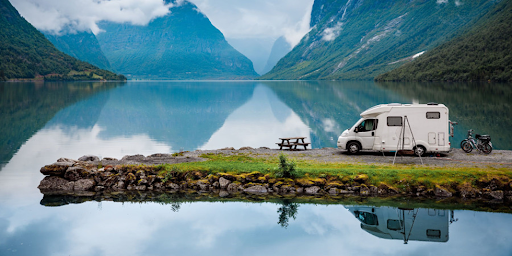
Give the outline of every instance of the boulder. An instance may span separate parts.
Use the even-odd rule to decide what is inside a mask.
[[[370,190],[367,186],[363,185],[362,185],[359,190],[360,195],[364,196],[368,196],[370,194]]]
[[[354,191],[352,191],[340,189],[339,191],[338,189],[338,193],[340,194],[344,194],[342,195],[347,194],[354,194]]]
[[[319,190],[320,192],[320,187],[316,186],[311,186],[313,187],[309,187],[305,188],[305,194],[308,194],[313,195],[318,194]]]
[[[59,162],[70,162],[75,163],[78,161],[76,160],[75,160],[67,158],[60,158],[56,161]]]
[[[40,170],[40,172],[44,175],[56,176],[63,177],[66,171],[69,167],[73,166],[74,162],[56,162],[56,163],[42,167]]]
[[[179,190],[180,188],[180,186],[178,184],[174,183],[168,183],[166,186],[166,188],[170,188],[172,190]]]
[[[197,186],[198,185],[200,190],[203,191],[208,191],[210,186],[210,183],[206,180],[200,180],[197,182]]]
[[[66,179],[60,177],[54,176],[47,176],[41,181],[39,186],[38,187],[42,192],[45,191],[73,191],[75,182],[66,180]]]
[[[502,190],[495,190],[497,191],[484,192],[484,196],[489,199],[496,200],[503,200],[504,196],[504,194]]]
[[[333,195],[337,195],[338,193],[337,188],[330,188],[328,192],[329,192],[329,194]]]
[[[81,157],[77,160],[82,161],[100,161],[99,157],[92,155],[85,155]]]
[[[242,147],[238,150],[252,150],[255,148],[249,147]]]
[[[219,184],[221,189],[226,189],[231,182],[230,180],[223,178],[225,177],[220,177],[219,180]]]
[[[238,185],[233,183],[230,183],[227,187],[227,191],[237,191],[238,189]]]
[[[437,197],[451,197],[452,195],[452,193],[445,189],[437,185],[436,186],[434,190],[434,195]]]
[[[74,190],[77,191],[88,191],[92,189],[95,185],[95,183],[93,179],[81,179],[74,182]]]
[[[266,193],[268,192],[266,187],[259,185],[255,185],[257,186],[252,186],[245,189],[244,188],[244,192],[249,193],[253,193],[257,194]]]
[[[80,179],[82,173],[86,173],[85,169],[82,167],[69,167],[66,171],[64,175],[64,178],[71,181],[76,181]]]

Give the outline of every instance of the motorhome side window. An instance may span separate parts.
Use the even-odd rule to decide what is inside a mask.
[[[440,112],[426,112],[426,118],[429,119],[440,119]]]
[[[387,125],[390,126],[402,126],[402,117],[398,117],[390,116],[388,117],[387,118]]]
[[[357,131],[358,132],[374,131],[377,127],[378,120],[376,119],[365,119],[356,127]]]

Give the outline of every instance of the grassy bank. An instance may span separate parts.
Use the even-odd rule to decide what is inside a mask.
[[[289,178],[293,179],[294,183],[305,184],[312,183],[325,186],[329,184],[338,186],[360,184],[378,187],[384,185],[397,190],[399,192],[410,192],[419,188],[423,190],[434,189],[440,186],[454,193],[464,188],[469,189],[473,188],[484,192],[492,190],[496,186],[504,190],[511,190],[512,168],[480,167],[435,167],[412,165],[371,164],[357,163],[342,163],[338,162],[328,163],[311,160],[291,159],[285,156],[287,163],[294,163],[295,169]],[[165,176],[172,172],[188,172],[193,171],[215,176],[226,174],[233,175],[235,179],[241,180],[246,179],[249,174],[257,172],[265,176],[267,181],[271,179],[280,178],[279,157],[252,157],[247,154],[240,153],[236,155],[212,154],[205,154],[201,156],[209,161],[185,163],[171,165],[167,164],[157,166],[160,175]]]

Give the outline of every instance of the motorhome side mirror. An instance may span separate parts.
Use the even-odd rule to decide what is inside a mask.
[[[355,133],[358,133],[359,131],[359,127],[356,127],[354,130]]]

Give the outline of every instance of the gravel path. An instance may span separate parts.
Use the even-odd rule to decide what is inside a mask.
[[[237,150],[226,149],[214,150],[198,150],[190,152],[184,152],[182,156],[173,156],[170,154],[156,154],[146,157],[141,155],[127,156],[120,160],[108,160],[105,158],[101,161],[103,165],[130,164],[147,164],[178,163],[185,162],[206,161],[199,155],[210,153],[236,154],[243,153],[255,157],[276,157],[282,153],[286,154],[292,158],[310,160],[314,160],[320,162],[341,162],[352,163],[375,164],[392,164],[395,157],[394,153],[368,152],[363,152],[357,155],[351,155],[338,149],[329,148],[293,151],[263,148],[254,149]],[[473,152],[468,154],[459,149],[455,148],[449,154],[428,154],[424,157],[420,158],[415,156],[396,156],[396,164],[421,165],[421,161],[428,166],[451,167],[483,167],[506,168],[512,168],[512,151],[508,150],[495,150],[489,155],[477,152]]]

